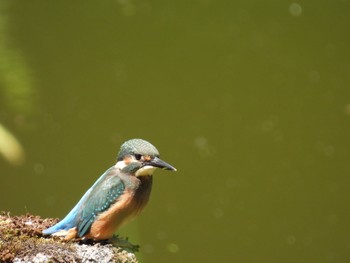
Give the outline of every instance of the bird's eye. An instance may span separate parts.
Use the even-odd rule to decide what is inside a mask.
[[[134,155],[136,160],[140,160],[142,157],[142,155],[140,154],[136,154]]]

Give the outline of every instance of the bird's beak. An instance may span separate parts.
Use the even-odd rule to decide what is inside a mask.
[[[157,157],[154,157],[153,159],[147,162],[147,165],[149,165],[160,168],[166,170],[176,171],[176,168],[175,168],[169,164]]]

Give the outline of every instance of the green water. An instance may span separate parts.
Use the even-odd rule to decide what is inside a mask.
[[[149,206],[138,219],[120,232],[143,247],[138,255],[144,263],[155,262],[350,262],[350,161],[350,48],[350,1],[212,1],[208,0],[186,1],[128,0],[104,1],[10,1],[0,2],[0,209],[17,214],[28,212],[47,217],[63,217],[82,195],[104,171],[114,163],[120,144],[127,139],[138,137],[149,140],[159,149],[162,158],[179,169],[175,174],[160,170],[155,174],[153,190]]]

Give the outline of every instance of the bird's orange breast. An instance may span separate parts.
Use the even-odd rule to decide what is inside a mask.
[[[140,213],[146,205],[148,201],[151,188],[146,187],[147,191],[141,186],[138,190],[134,191],[127,189],[117,200],[109,209],[97,216],[96,220],[93,223],[89,232],[85,237],[91,239],[98,240],[102,240],[111,238],[116,230],[123,225],[132,219]],[[151,177],[150,180],[150,185],[151,183]]]

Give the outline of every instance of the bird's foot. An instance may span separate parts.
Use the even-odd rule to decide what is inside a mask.
[[[124,239],[118,236],[115,235],[110,239],[107,241],[117,247],[120,247],[128,251],[133,252],[138,252],[139,250],[139,245],[135,245],[130,243],[127,238]]]

